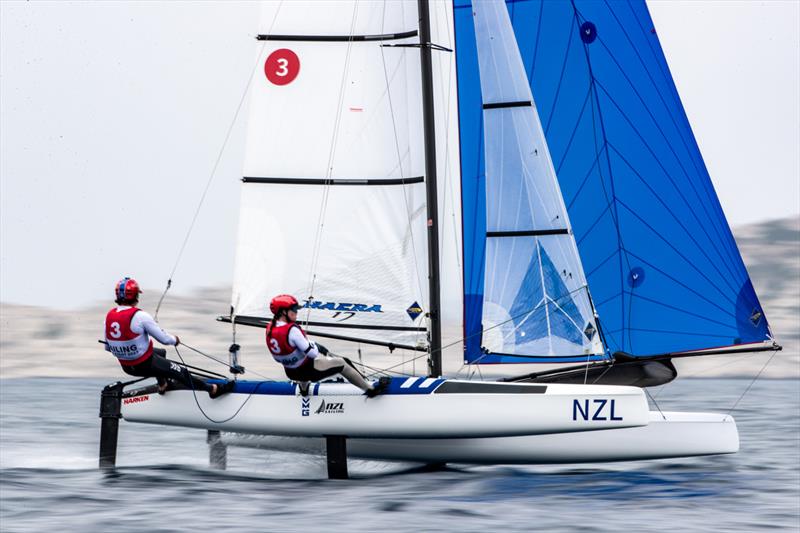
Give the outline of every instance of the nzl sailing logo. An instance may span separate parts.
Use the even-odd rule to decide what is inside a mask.
[[[344,403],[339,403],[327,402],[323,399],[315,414],[344,413]]]
[[[332,318],[343,321],[353,317],[357,313],[382,313],[381,304],[374,304],[370,305],[357,303],[331,302],[326,302],[314,300],[306,300],[301,308],[307,308],[311,309],[333,311],[334,313]]]

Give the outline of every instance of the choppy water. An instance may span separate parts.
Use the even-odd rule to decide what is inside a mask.
[[[324,459],[248,449],[230,449],[228,471],[209,470],[204,431],[121,423],[117,472],[106,475],[97,470],[99,380],[54,379],[0,380],[0,531],[175,531],[222,528],[239,531],[614,531],[668,530],[709,531],[800,530],[800,381],[758,381],[733,413],[740,427],[741,452],[727,456],[615,464],[554,467],[477,467],[454,465],[436,472],[415,472],[412,465],[351,461],[350,470],[358,478],[346,481],[327,481]],[[669,385],[655,397],[662,409],[727,412],[749,383],[744,380],[685,380]]]

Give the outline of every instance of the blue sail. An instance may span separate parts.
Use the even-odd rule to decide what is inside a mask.
[[[648,355],[763,342],[771,339],[769,327],[718,200],[681,103],[644,1],[633,2],[506,0],[531,90],[537,107],[608,350]],[[487,362],[481,347],[487,241],[485,165],[480,85],[471,2],[455,0],[455,17],[462,169],[464,245],[466,361]]]
[[[482,321],[481,362],[503,362],[502,358],[571,359],[590,360],[604,357],[604,350],[599,338],[585,278],[561,193],[505,3],[500,1],[475,3],[472,12],[475,27],[483,116],[483,134],[485,149],[486,230],[485,267]]]

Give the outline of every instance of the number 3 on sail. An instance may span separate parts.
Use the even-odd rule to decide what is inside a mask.
[[[264,69],[265,74],[269,82],[278,86],[286,85],[295,80],[299,73],[300,67],[300,62],[296,53],[289,49],[283,48],[275,51],[270,54],[265,62]]]

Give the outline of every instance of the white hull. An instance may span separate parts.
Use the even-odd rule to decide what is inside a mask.
[[[731,416],[709,413],[650,412],[650,424],[639,427],[574,433],[474,439],[349,439],[347,443],[348,456],[354,458],[434,463],[443,462],[489,464],[562,464],[659,459],[733,453],[739,450],[738,431],[734,420]],[[223,435],[225,444],[274,450],[316,454],[325,454],[324,439],[243,435]]]
[[[138,394],[123,398],[122,417],[129,421],[209,429],[250,434],[318,437],[341,434],[350,438],[403,438],[424,439],[492,437],[590,431],[641,426],[649,423],[649,410],[643,390],[633,387],[582,385],[528,385],[411,378],[394,380],[388,393],[373,399],[367,399],[360,390],[348,384],[321,383],[307,399],[296,394],[293,384],[263,382],[263,388],[255,382],[237,384],[237,391],[212,401],[206,394],[183,390],[170,391],[166,395]],[[262,388],[260,393],[247,394],[248,387]]]

